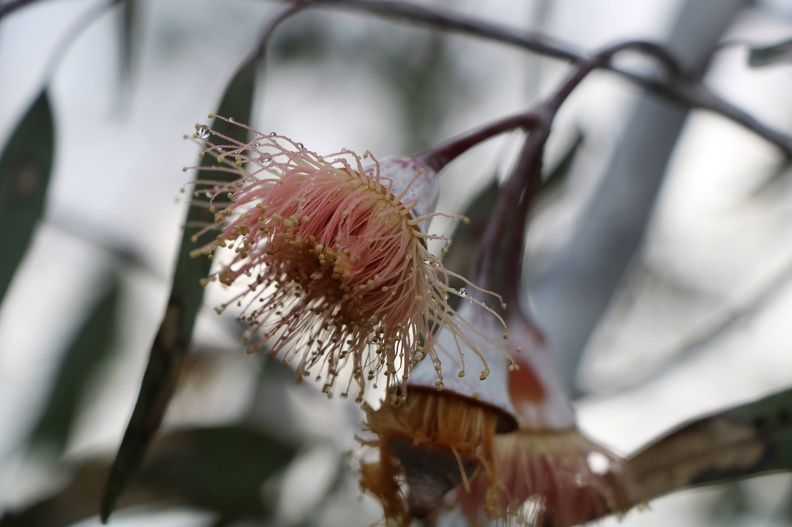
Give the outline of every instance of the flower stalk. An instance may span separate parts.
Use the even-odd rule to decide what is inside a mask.
[[[388,524],[406,525],[411,517],[423,518],[438,511],[444,499],[459,506],[472,523],[477,525],[494,518],[525,525],[534,524],[567,527],[618,509],[628,495],[633,503],[641,500],[621,460],[604,447],[584,436],[577,427],[573,408],[545,338],[523,306],[521,293],[522,263],[528,219],[541,182],[544,149],[554,119],[563,102],[590,72],[608,63],[615,53],[630,48],[654,55],[676,75],[675,63],[661,48],[639,41],[610,47],[578,66],[554,95],[534,111],[494,123],[418,157],[428,165],[447,162],[480,139],[510,126],[531,129],[512,173],[501,192],[472,268],[473,281],[486,291],[496,291],[504,303],[489,308],[510,330],[509,360],[498,363],[496,371],[505,378],[475,379],[460,375],[451,382],[443,382],[454,361],[448,360],[434,366],[440,374],[436,394],[426,389],[427,363],[418,365],[407,385],[412,394],[404,406],[384,404],[378,411],[368,410],[367,427],[378,436],[372,444],[379,447],[380,462],[367,464],[363,474],[377,474],[377,479],[364,479],[363,487],[382,500]],[[471,349],[494,351],[473,341],[483,336],[487,344],[494,341],[493,326],[478,313],[466,312],[463,307],[457,315],[474,321],[483,331],[453,335],[469,338],[455,342],[460,360]],[[442,354],[444,341],[442,331],[435,345]],[[459,487],[455,497],[443,497],[453,486]],[[403,474],[407,489],[401,489],[399,474]],[[390,489],[385,497],[379,490]]]

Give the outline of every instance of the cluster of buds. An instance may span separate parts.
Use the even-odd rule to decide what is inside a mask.
[[[459,148],[445,144],[432,156],[377,158],[345,151],[323,157],[282,136],[263,134],[240,124],[251,138],[243,142],[199,126],[195,137],[219,163],[201,170],[218,172],[223,177],[199,179],[195,193],[216,217],[196,235],[196,242],[212,230],[219,234],[194,252],[217,259],[216,270],[207,278],[238,289],[217,311],[236,305],[250,328],[246,335],[249,353],[261,350],[296,366],[298,380],[312,375],[331,396],[339,379],[344,397],[354,387],[361,402],[365,388],[385,376],[386,396],[377,409],[365,404],[367,438],[361,439],[377,458],[362,462],[361,487],[380,500],[388,526],[408,526],[414,518],[432,517],[455,505],[476,526],[493,519],[559,527],[570,526],[618,509],[632,486],[619,458],[581,433],[544,337],[519,304],[518,283],[507,284],[509,309],[500,295],[477,286],[444,268],[441,259],[429,251],[427,241],[449,239],[428,233],[429,220],[434,216],[463,217],[434,211],[439,192],[437,173]],[[449,285],[451,278],[461,278],[472,293],[464,294]],[[482,367],[477,375],[466,375],[469,358]],[[463,297],[458,311],[448,303],[450,294]],[[467,136],[460,142],[465,148],[480,141]]]

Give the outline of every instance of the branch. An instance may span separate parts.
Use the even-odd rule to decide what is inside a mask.
[[[89,9],[70,26],[68,30],[60,40],[53,54],[50,58],[49,63],[45,71],[46,84],[50,85],[61,62],[73,44],[85,31],[90,26],[106,12],[122,2],[124,0],[106,0],[96,4]]]
[[[34,3],[39,0],[12,0],[0,5],[0,21],[7,15],[18,9]]]
[[[519,302],[519,284],[522,272],[522,262],[528,218],[537,192],[540,186],[544,148],[555,117],[561,106],[576,88],[592,71],[608,65],[615,54],[628,50],[637,51],[650,56],[661,62],[671,76],[686,82],[688,77],[674,57],[658,45],[644,41],[627,41],[606,48],[576,65],[568,77],[550,97],[529,114],[533,128],[501,193],[494,213],[484,233],[472,274],[473,281],[485,289],[493,289],[495,276],[499,275],[504,279],[497,290],[509,304]],[[500,254],[502,244],[507,235],[510,239],[505,257]],[[495,261],[502,261],[500,273],[494,273]]]
[[[428,27],[474,36],[511,45],[553,58],[579,63],[587,60],[589,56],[568,43],[534,32],[523,31],[459,14],[393,0],[309,0],[305,4],[309,6],[361,11],[386,18],[421,24]],[[750,114],[732,105],[714,94],[699,83],[676,82],[664,83],[606,63],[600,67],[616,73],[649,92],[679,104],[719,114],[753,132],[776,146],[788,157],[792,157],[792,138],[787,135],[760,122]]]
[[[538,33],[510,28],[475,18],[396,0],[306,0],[309,6],[348,9],[362,11],[382,17],[417,23],[433,28],[471,35],[510,44],[554,58],[576,62],[586,59],[585,53],[566,43]]]
[[[419,154],[414,158],[424,165],[438,172],[449,163],[468,150],[501,133],[519,128],[526,130],[544,124],[544,119],[533,112],[527,112],[508,117],[463,134]]]

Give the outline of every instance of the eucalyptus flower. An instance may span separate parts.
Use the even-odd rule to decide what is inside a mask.
[[[359,385],[358,400],[362,400],[364,388],[384,373],[390,394],[409,377],[412,366],[428,356],[437,361],[434,345],[439,329],[446,326],[454,333],[461,333],[466,323],[455,317],[447,298],[460,293],[448,285],[453,275],[428,248],[428,240],[450,241],[444,236],[429,234],[427,228],[433,216],[463,217],[433,211],[440,191],[436,171],[415,157],[391,157],[379,160],[369,153],[360,156],[348,150],[322,156],[283,136],[258,132],[235,122],[253,137],[244,143],[197,125],[196,140],[205,139],[206,153],[217,157],[218,165],[200,170],[230,173],[233,181],[198,179],[196,197],[209,196],[205,204],[215,215],[215,225],[206,226],[196,237],[196,241],[212,230],[218,231],[217,237],[194,252],[210,256],[229,251],[232,257],[223,259],[208,280],[239,288],[217,311],[236,303],[250,328],[245,337],[249,354],[262,350],[296,366],[298,378],[313,376],[331,396],[338,377],[344,378],[341,396],[346,396],[353,384]]]

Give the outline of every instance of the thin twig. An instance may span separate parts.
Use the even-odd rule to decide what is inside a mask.
[[[274,16],[268,19],[266,24],[259,38],[258,44],[254,53],[259,59],[264,59],[266,55],[268,46],[275,33],[276,29],[283,23],[290,18],[306,8],[309,3],[299,0],[295,0],[285,6]]]
[[[307,0],[309,6],[361,11],[383,17],[419,24],[433,28],[475,36],[512,45],[550,57],[580,63],[590,58],[587,54],[577,49],[573,45],[551,37],[534,32],[522,31],[472,17],[394,0]],[[760,122],[750,114],[736,107],[715,95],[699,83],[666,83],[604,63],[603,68],[614,72],[649,92],[679,104],[720,114],[762,137],[779,148],[788,157],[792,157],[792,138],[787,135]]]
[[[308,4],[319,7],[344,8],[363,11],[380,16],[412,23],[419,23],[433,28],[473,35],[515,45],[554,58],[576,62],[586,59],[585,53],[564,42],[539,33],[510,28],[475,18],[396,0],[307,0]]]
[[[39,0],[12,0],[2,4],[0,4],[0,21],[9,14],[18,9],[37,2]]]
[[[112,8],[121,3],[124,0],[106,0],[93,6],[89,9],[71,26],[66,34],[61,39],[53,54],[45,71],[46,84],[51,84],[58,67],[72,45],[84,32],[90,26],[104,14]]]
[[[533,112],[526,112],[505,118],[463,134],[419,154],[414,158],[434,171],[439,171],[464,152],[499,134],[519,128],[530,129],[544,123],[544,119]]]

